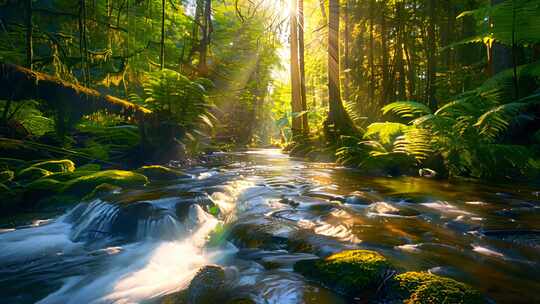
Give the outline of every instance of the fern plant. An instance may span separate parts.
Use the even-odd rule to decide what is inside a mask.
[[[143,85],[145,95],[143,99],[137,95],[131,94],[130,99],[135,102],[143,104],[157,113],[161,124],[169,126],[168,130],[173,130],[175,137],[195,140],[199,134],[203,134],[203,130],[198,127],[207,126],[212,127],[214,118],[210,111],[212,106],[207,97],[207,91],[212,85],[210,80],[202,78],[192,80],[181,74],[172,70],[165,69],[148,74],[147,80]]]
[[[526,121],[535,119],[533,109],[540,105],[540,94],[536,93],[521,99],[505,103],[507,94],[502,90],[486,90],[486,86],[473,91],[462,94],[433,113],[413,102],[399,102],[388,105],[382,110],[386,113],[392,113],[403,119],[409,119],[422,111],[426,114],[409,121],[410,129],[404,129],[403,133],[394,143],[394,152],[402,152],[415,157],[420,164],[428,158],[431,154],[438,154],[444,157],[445,164],[451,176],[469,176],[490,179],[523,176],[531,173],[533,169],[531,159],[535,156],[527,147],[510,144],[502,143],[501,139],[508,132],[510,128]],[[386,123],[388,128],[392,128],[392,123]]]

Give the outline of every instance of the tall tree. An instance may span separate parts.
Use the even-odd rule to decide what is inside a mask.
[[[290,25],[290,46],[291,62],[290,66],[291,76],[291,106],[293,114],[292,117],[292,129],[293,137],[296,137],[302,134],[302,129],[303,125],[302,120],[302,116],[298,115],[302,112],[302,94],[300,86],[299,46],[298,33],[298,4],[297,0],[291,0]]]
[[[204,0],[204,7],[202,24],[201,29],[202,35],[200,43],[199,58],[199,65],[198,69],[201,76],[207,76],[208,72],[207,57],[208,51],[208,47],[210,43],[212,30],[212,4],[211,0]]]
[[[427,69],[426,84],[425,99],[427,104],[433,109],[437,109],[437,102],[435,98],[436,88],[436,78],[437,60],[436,56],[437,52],[436,45],[436,31],[435,26],[437,22],[436,19],[436,6],[437,8],[436,0],[428,0],[428,15],[427,24],[428,22],[427,31],[426,51],[427,57]]]
[[[340,23],[340,7],[339,0],[329,0],[329,17],[328,46],[328,80],[329,102],[329,110],[325,126],[327,138],[332,141],[336,141],[340,135],[351,134],[356,132],[355,128],[350,118],[343,105],[340,86],[339,41],[340,37],[339,33]]]
[[[165,64],[165,26],[166,6],[166,0],[162,0],[162,4],[161,25],[161,31],[160,52],[160,67],[163,71]]]
[[[305,69],[305,64],[304,31],[304,0],[298,0],[298,24],[299,22],[298,31],[298,42],[299,60],[300,82],[301,97],[302,109],[303,114],[302,117],[302,125],[304,133],[309,133],[309,128],[307,102],[306,90]]]
[[[34,0],[25,0],[26,7],[25,12],[26,10],[26,67],[32,70],[33,68],[33,23],[32,19],[33,15],[32,10],[32,1]]]

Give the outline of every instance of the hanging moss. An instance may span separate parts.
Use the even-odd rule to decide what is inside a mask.
[[[99,111],[103,111],[120,115],[127,119],[134,119],[138,121],[143,121],[145,117],[153,112],[143,107],[115,97],[102,94],[95,90],[80,85],[69,83],[58,78],[43,73],[35,72],[17,65],[1,63],[0,66],[0,99],[15,101],[19,101],[33,99],[44,100],[50,108],[55,111],[55,127],[58,134],[62,136],[72,129],[75,125],[84,115],[88,115]]]
[[[42,162],[33,165],[33,167],[40,168],[55,173],[63,173],[74,172],[75,170],[75,163],[72,161],[68,159],[63,159],[65,160],[54,160]]]
[[[449,278],[442,277],[424,272],[407,272],[394,277],[394,284],[400,295],[404,299],[402,303],[415,304],[446,303],[477,304],[485,303],[479,292],[465,284]]]

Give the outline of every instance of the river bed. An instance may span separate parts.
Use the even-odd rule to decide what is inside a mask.
[[[538,188],[523,186],[493,186],[469,182],[454,183],[409,177],[366,177],[360,171],[323,163],[312,163],[293,158],[273,148],[216,155],[220,162],[187,170],[191,177],[129,190],[79,204],[52,218],[41,218],[39,213],[30,225],[3,228],[0,233],[0,297],[4,303],[158,303],[162,297],[185,288],[201,266],[218,263],[234,274],[234,291],[258,303],[346,303],[341,297],[293,272],[292,267],[295,261],[325,256],[345,249],[360,248],[378,251],[402,270],[426,271],[454,278],[472,285],[496,303],[540,303],[540,195]],[[222,226],[226,240],[218,246],[208,246],[208,237]]]

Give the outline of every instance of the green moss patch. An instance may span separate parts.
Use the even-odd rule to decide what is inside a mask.
[[[148,181],[147,177],[143,175],[129,171],[117,170],[108,170],[95,173],[85,176],[79,177],[66,183],[64,188],[64,192],[71,194],[85,195],[92,192],[96,187],[102,184],[108,184],[121,187],[133,187],[146,185]]]
[[[29,167],[25,169],[24,169],[17,174],[17,179],[18,181],[29,182],[45,177],[46,177],[52,174],[53,173],[49,171],[41,168],[33,167]]]
[[[333,289],[338,292],[352,297],[353,296],[372,297],[380,287],[391,268],[390,264],[383,256],[376,252],[365,250],[351,250],[338,253],[321,260],[309,260],[301,261],[295,264],[294,269],[298,272]]]
[[[163,166],[154,165],[150,166],[144,166],[136,170],[137,173],[147,176],[151,180],[161,181],[164,180],[172,180],[189,176],[184,173],[178,170],[171,169]]]
[[[447,303],[466,304],[477,304],[484,303],[483,299],[480,293],[465,284],[449,278],[442,277],[424,272],[407,272],[394,277],[394,283],[400,295],[404,299],[402,303],[415,304]]]
[[[100,171],[101,169],[101,165],[97,164],[87,164],[76,168],[76,171],[84,171],[82,172],[89,171]]]
[[[62,160],[58,160],[46,161],[35,164],[32,167],[40,168],[54,173],[61,173],[74,172],[75,170],[75,164],[73,161],[66,159]]]
[[[12,181],[14,177],[14,172],[12,171],[7,170],[5,171],[0,172],[0,183],[4,183]]]

